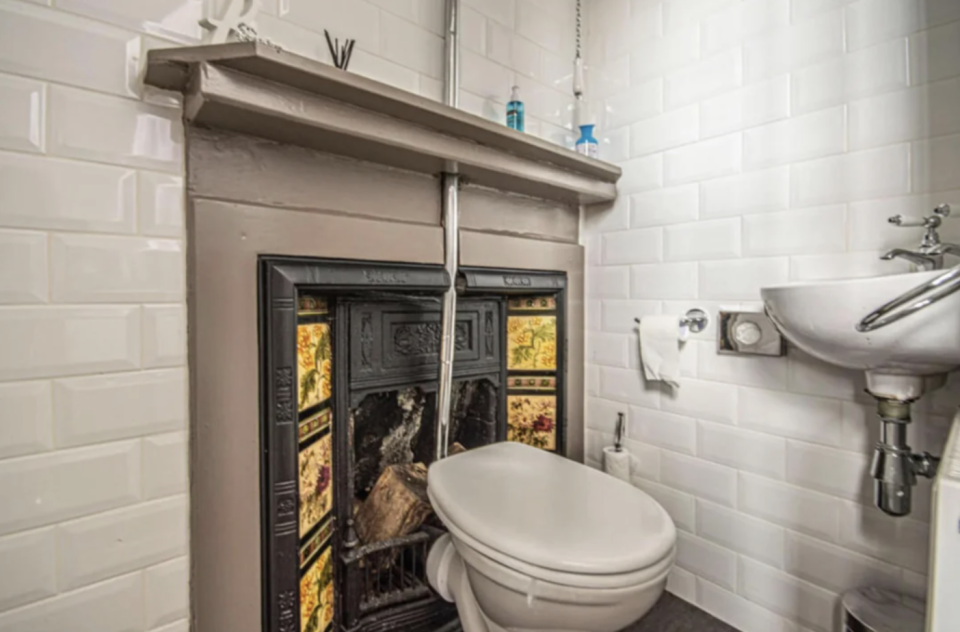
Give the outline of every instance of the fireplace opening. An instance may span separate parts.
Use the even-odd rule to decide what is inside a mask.
[[[426,496],[426,472],[436,453],[436,412],[439,369],[440,305],[438,298],[449,281],[441,267],[309,259],[261,258],[262,420],[265,611],[273,612],[271,632],[383,631],[432,632],[456,621],[456,609],[433,593],[426,580],[426,557],[431,545],[444,531]],[[454,383],[448,448],[451,455],[507,439],[562,453],[564,441],[564,274],[547,272],[478,270],[462,275],[455,331]]]

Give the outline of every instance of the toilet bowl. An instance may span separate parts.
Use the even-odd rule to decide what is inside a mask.
[[[449,531],[431,547],[427,567],[430,584],[445,599],[456,604],[464,632],[617,632],[645,615],[662,594],[675,556],[676,528],[664,509],[643,491],[579,463],[519,443],[499,443],[450,457],[432,465],[428,473],[428,493],[435,511]]]

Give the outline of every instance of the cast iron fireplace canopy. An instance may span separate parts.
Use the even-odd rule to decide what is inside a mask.
[[[257,42],[241,42],[149,51],[145,84],[185,94],[184,115],[188,123],[252,135],[398,168],[439,175],[450,162],[459,164],[459,173],[473,184],[575,204],[591,204],[615,200],[620,168],[473,115],[387,85]]]

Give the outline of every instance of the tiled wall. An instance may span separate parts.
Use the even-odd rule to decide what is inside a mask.
[[[788,358],[767,359],[716,355],[713,326],[683,347],[683,381],[677,393],[642,381],[633,317],[659,313],[680,314],[697,305],[715,314],[719,307],[759,308],[759,287],[772,284],[897,273],[905,267],[876,258],[885,248],[918,246],[919,230],[893,228],[885,219],[894,213],[926,213],[939,201],[960,201],[960,3],[954,0],[597,0],[590,4],[588,52],[591,97],[599,114],[604,156],[624,167],[620,200],[609,210],[585,219],[588,254],[588,450],[590,463],[598,464],[619,410],[629,415],[629,446],[641,462],[635,482],[667,507],[681,531],[677,566],[669,589],[747,632],[833,630],[838,592],[867,582],[922,593],[927,565],[929,485],[920,484],[913,516],[897,521],[873,509],[867,469],[876,426],[860,374],[829,367],[791,348]],[[921,402],[912,438],[913,447],[939,452],[949,416],[960,402],[960,379]],[[960,239],[960,219],[954,219],[944,235]]]
[[[11,632],[59,629],[80,632],[187,631],[187,403],[185,347],[185,270],[182,197],[182,131],[176,99],[155,92],[145,96],[138,82],[145,49],[198,42],[200,0],[0,0],[0,570],[0,629]],[[522,86],[533,132],[565,143],[570,137],[569,59],[572,55],[573,3],[538,0],[475,0],[464,8],[464,108],[501,120],[512,83]],[[351,70],[439,99],[442,62],[442,0],[264,0],[260,31],[288,49],[328,60],[323,27],[337,37],[359,39]]]

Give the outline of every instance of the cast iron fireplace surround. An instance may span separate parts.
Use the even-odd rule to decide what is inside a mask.
[[[426,584],[424,562],[429,545],[443,531],[436,521],[408,537],[362,545],[354,528],[356,455],[352,412],[367,395],[411,387],[435,391],[439,370],[438,346],[430,341],[440,333],[430,320],[439,317],[439,297],[451,281],[443,266],[327,259],[260,256],[259,263],[261,494],[262,630],[272,632],[325,632],[326,628],[345,632],[432,631],[456,620],[455,607],[440,600]],[[305,295],[330,298],[329,323],[334,349],[332,364],[332,419],[328,431],[332,436],[332,511],[324,532],[332,557],[334,596],[332,627],[320,623],[303,625],[300,599],[306,534],[301,533],[298,459],[301,449],[303,412],[298,404],[298,312]],[[455,380],[485,379],[499,388],[497,404],[499,425],[493,440],[506,440],[507,342],[503,333],[507,317],[507,299],[512,296],[550,296],[556,299],[556,452],[565,454],[564,392],[566,371],[565,316],[566,273],[560,272],[461,267],[456,286],[464,299],[458,311]],[[405,337],[388,342],[403,352],[390,360],[387,341],[378,340],[373,331],[387,329],[386,318],[371,325],[359,316],[355,306],[366,305],[364,314],[377,312],[373,304],[407,305],[423,322],[415,342]],[[432,413],[421,431],[422,452],[432,454],[435,436]]]

